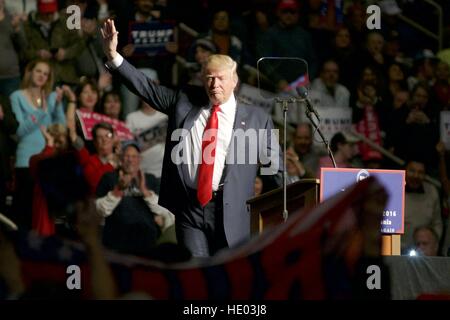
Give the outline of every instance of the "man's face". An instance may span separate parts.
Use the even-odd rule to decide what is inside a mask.
[[[412,189],[417,189],[421,187],[423,183],[425,175],[425,167],[423,163],[411,161],[412,162],[409,162],[406,168],[406,184]]]
[[[230,97],[233,91],[237,84],[237,79],[233,76],[232,71],[228,69],[206,66],[205,73],[205,82],[206,90],[210,100],[213,105],[220,105],[226,102]]]
[[[50,13],[39,13],[38,15],[38,19],[43,22],[49,23],[53,21],[54,19],[55,14],[52,12]]]
[[[196,49],[195,56],[195,60],[201,65],[202,65],[207,62],[208,57],[211,55],[211,51],[205,49],[200,46],[197,46]]]
[[[327,87],[334,87],[336,84],[338,80],[339,76],[339,69],[337,64],[333,62],[327,62],[324,66],[321,75],[322,80]]]
[[[146,14],[150,14],[150,13],[154,6],[153,0],[137,0],[136,2],[136,6],[139,12]]]
[[[136,175],[140,169],[140,154],[136,148],[132,146],[129,146],[124,150],[123,155],[122,165],[124,172],[132,175]]]
[[[373,54],[381,53],[383,49],[384,43],[384,38],[379,34],[375,34],[377,33],[373,34],[370,34],[368,38],[367,44],[367,48],[370,53]]]
[[[409,95],[408,91],[397,91],[394,96],[394,100],[393,104],[394,108],[399,108],[408,101],[409,97]]]
[[[426,90],[420,87],[414,91],[414,92],[412,96],[412,104],[413,108],[420,109],[420,110],[424,109],[428,101],[429,96]]]
[[[308,153],[310,151],[312,143],[312,138],[311,133],[308,127],[303,125],[299,126],[298,126],[295,137],[294,138],[294,147],[296,152],[300,155],[304,155]]]
[[[339,48],[347,48],[351,43],[350,33],[348,29],[344,28],[341,28],[337,33],[335,39],[336,47]]]
[[[283,27],[291,27],[297,25],[299,18],[299,16],[298,9],[292,8],[284,8],[286,9],[282,9],[278,10],[278,17],[280,22]]]
[[[393,64],[389,67],[388,71],[388,75],[391,80],[395,81],[399,81],[404,80],[404,74],[402,70],[399,65],[395,64]]]
[[[224,32],[229,30],[229,17],[227,12],[225,11],[219,11],[219,12],[215,14],[213,21],[213,29],[216,31],[220,32]]]
[[[97,152],[100,156],[105,157],[109,156],[113,151],[113,135],[109,130],[102,128],[98,128],[96,131],[96,137],[94,143]]]
[[[346,143],[339,144],[338,151],[339,152],[342,154],[344,160],[347,161],[351,160],[355,155],[355,144],[346,142]]]
[[[427,256],[436,256],[438,252],[438,244],[435,239],[433,235],[429,230],[424,229],[417,232],[416,232],[414,240],[416,248],[424,255]]]

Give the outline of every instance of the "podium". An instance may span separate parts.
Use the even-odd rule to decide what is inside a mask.
[[[253,236],[258,234],[263,231],[266,227],[283,223],[283,188],[281,187],[247,200],[247,204],[250,208],[251,220],[251,235]],[[300,211],[304,208],[308,208],[316,206],[318,204],[320,196],[320,179],[303,179],[287,186],[287,208],[289,215]]]

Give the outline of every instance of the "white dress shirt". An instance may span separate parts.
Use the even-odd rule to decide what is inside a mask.
[[[197,189],[198,169],[201,162],[202,142],[203,133],[210,116],[212,105],[207,108],[202,109],[195,120],[193,125],[188,134],[183,141],[183,152],[186,152],[184,159],[187,159],[187,165],[182,166],[184,179],[187,186],[193,189]],[[231,141],[235,117],[236,111],[236,100],[232,94],[228,101],[221,105],[218,114],[218,133],[213,174],[212,190],[217,192],[225,165],[225,161],[229,145]]]

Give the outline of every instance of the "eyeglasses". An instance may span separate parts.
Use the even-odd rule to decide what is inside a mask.
[[[104,135],[97,135],[96,138],[99,139],[99,138],[104,139],[102,138],[107,139],[111,139],[113,136],[114,135],[110,132]]]

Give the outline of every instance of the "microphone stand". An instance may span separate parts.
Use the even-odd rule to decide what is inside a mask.
[[[318,125],[313,119],[311,110],[309,108],[305,108],[305,113],[308,118],[314,127],[315,129],[319,134],[322,140],[325,145],[329,156],[332,161],[334,169],[335,168],[337,168],[336,162],[335,161],[334,156],[329,146],[329,144],[325,137],[324,138],[323,134]]]
[[[298,100],[294,98],[285,99],[279,98],[274,98],[278,108],[281,106],[283,109],[283,124],[284,122],[283,129],[283,220],[286,221],[288,217],[287,202],[287,168],[286,164],[287,158],[286,159],[287,145],[287,119],[288,103],[293,103]]]
[[[286,99],[276,97],[275,100],[277,108],[283,108],[283,220],[286,221],[288,217],[287,202],[287,158],[286,154],[287,150],[287,118],[288,104],[297,102],[304,101],[304,99],[290,98],[284,98]],[[314,120],[312,114],[314,113],[307,107],[305,109],[305,113],[308,118],[315,129],[319,134],[322,140],[326,147],[329,156],[332,161],[334,168],[338,168],[337,167],[334,156],[329,146],[328,142],[324,136],[318,125]]]

